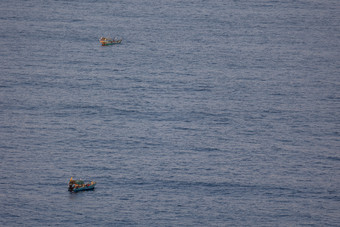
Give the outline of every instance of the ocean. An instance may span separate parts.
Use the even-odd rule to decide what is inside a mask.
[[[96,1],[92,0],[11,0],[0,3],[0,226],[288,226],[340,226],[340,2],[336,0],[286,0],[225,0],[137,0]],[[68,182],[71,178],[97,182],[96,190],[76,193],[68,192]],[[101,46],[98,40],[102,37],[119,37],[123,39],[121,45]]]

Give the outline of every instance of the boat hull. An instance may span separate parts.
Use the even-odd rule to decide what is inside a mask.
[[[118,40],[116,41],[100,41],[102,45],[102,46],[106,46],[111,45],[119,44],[123,41],[122,40]]]
[[[75,188],[71,191],[75,192],[84,191],[90,190],[94,190],[95,188],[95,184],[93,185],[87,186],[76,188]]]

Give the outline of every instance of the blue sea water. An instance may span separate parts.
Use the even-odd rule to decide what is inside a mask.
[[[13,0],[0,2],[0,214],[1,226],[280,226],[340,226],[340,2],[336,0],[269,1],[265,0],[187,0],[120,0],[114,1]],[[74,194],[66,191],[70,176],[97,182],[96,190]],[[123,37],[122,45],[101,47],[98,39],[102,36]]]

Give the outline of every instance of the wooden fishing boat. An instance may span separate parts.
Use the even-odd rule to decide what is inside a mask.
[[[90,181],[92,182],[86,183],[85,184],[83,180],[73,180],[72,176],[69,182],[69,185],[68,190],[71,192],[77,192],[82,191],[91,190],[95,189],[96,182]]]
[[[104,46],[118,44],[120,44],[122,41],[122,39],[114,38],[114,39],[102,37],[101,36],[101,40],[100,38],[99,40],[103,47]]]

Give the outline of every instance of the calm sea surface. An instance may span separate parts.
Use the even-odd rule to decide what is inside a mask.
[[[340,2],[336,0],[289,0],[285,1],[253,0],[187,0],[124,0],[110,1],[13,0],[0,2],[0,226],[289,226],[340,226]],[[73,194],[66,191],[70,176],[98,182],[95,190]],[[102,47],[98,40],[102,36],[123,37],[122,45]]]

